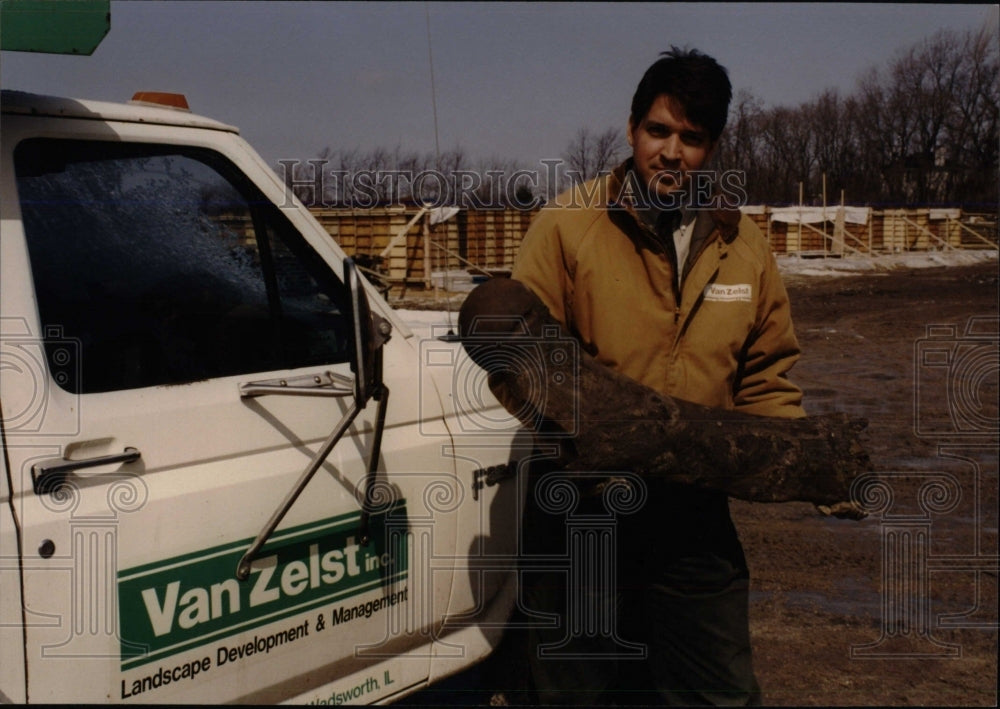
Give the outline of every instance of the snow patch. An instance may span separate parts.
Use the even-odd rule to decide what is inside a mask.
[[[450,330],[457,333],[458,329],[458,312],[423,310],[409,310],[403,309],[395,311],[398,315],[410,329],[418,339],[427,339],[445,334]]]
[[[851,255],[838,258],[803,258],[794,254],[778,255],[776,259],[782,274],[800,276],[834,277],[840,275],[885,271],[900,269],[914,269],[947,266],[962,266],[980,263],[997,262],[998,252],[994,250],[954,250],[952,251],[933,251],[907,252],[870,256]]]

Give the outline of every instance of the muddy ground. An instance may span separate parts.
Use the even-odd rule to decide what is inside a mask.
[[[862,522],[823,517],[807,502],[770,505],[732,501],[731,509],[746,550],[751,573],[751,631],[757,672],[765,704],[779,706],[995,706],[997,702],[997,507],[998,285],[996,261],[974,266],[898,270],[837,277],[786,276],[803,357],[791,377],[803,388],[809,414],[839,410],[866,417],[870,423],[866,435],[877,479],[863,499],[872,513]],[[483,665],[413,699],[411,703],[514,704],[529,701],[524,689],[524,665],[509,647],[504,646]]]
[[[768,705],[997,705],[997,404],[1000,355],[997,350],[997,263],[973,267],[923,269],[831,279],[787,278],[803,358],[792,373],[804,392],[808,413],[843,410],[869,419],[868,444],[874,467],[893,502],[868,498],[872,514],[861,523],[820,517],[806,504],[758,505],[733,501],[732,510],[746,549],[752,576],[751,628],[757,673]]]

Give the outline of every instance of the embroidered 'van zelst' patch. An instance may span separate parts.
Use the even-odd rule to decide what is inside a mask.
[[[703,298],[707,301],[736,302],[752,302],[752,288],[751,284],[734,284],[730,285],[720,284],[709,284],[705,289]]]

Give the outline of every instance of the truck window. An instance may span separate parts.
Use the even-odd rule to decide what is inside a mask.
[[[82,361],[77,373],[57,379],[58,384],[73,393],[94,393],[347,361],[349,330],[344,286],[279,210],[228,160],[212,150],[180,146],[38,138],[22,141],[14,152],[17,186],[41,324],[53,357],[58,356],[60,340],[76,340]]]

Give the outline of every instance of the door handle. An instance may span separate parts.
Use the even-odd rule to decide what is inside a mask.
[[[31,469],[34,492],[38,495],[54,491],[65,478],[68,473],[83,469],[111,464],[125,464],[134,462],[142,458],[139,450],[133,447],[126,447],[122,453],[81,459],[68,460],[64,458],[49,459],[34,464]]]

